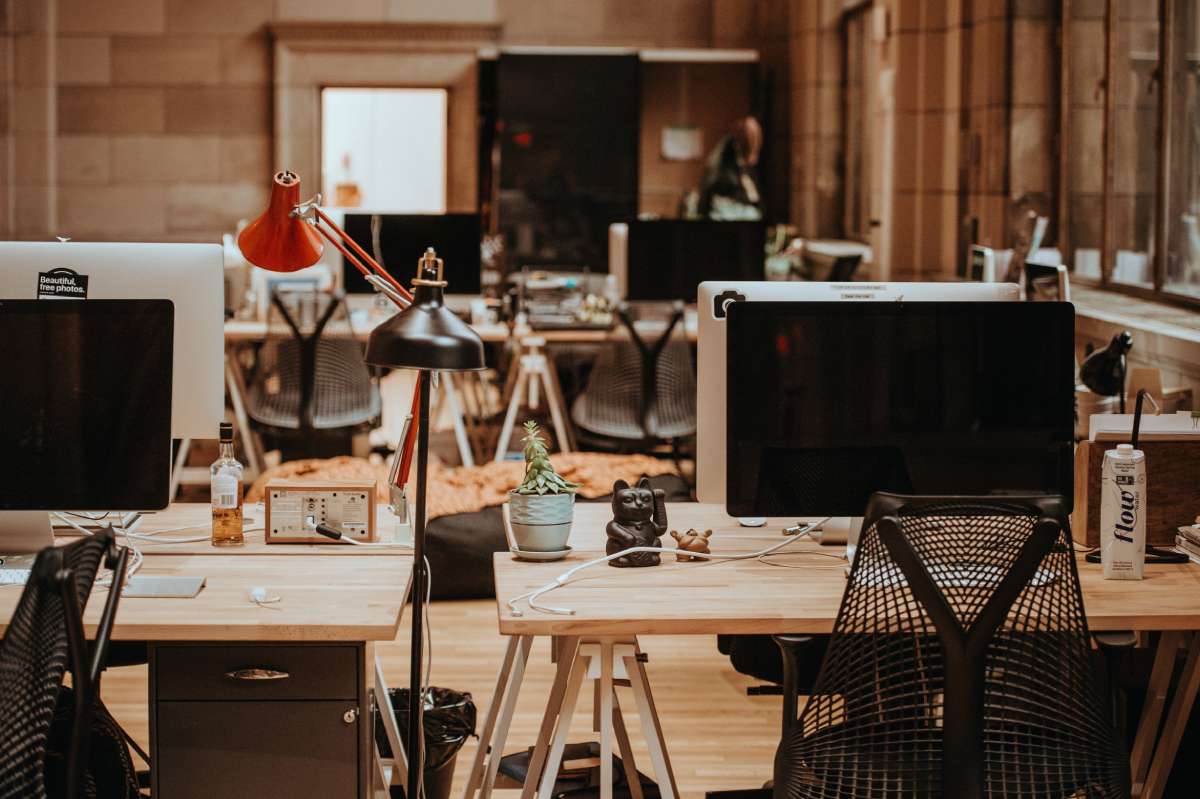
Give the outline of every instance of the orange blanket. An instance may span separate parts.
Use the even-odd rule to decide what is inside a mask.
[[[428,513],[430,518],[476,511],[503,504],[508,491],[520,483],[525,464],[516,460],[468,467],[446,467],[432,462],[429,467]],[[632,482],[643,476],[651,477],[678,473],[672,462],[643,455],[614,455],[599,453],[560,453],[552,456],[552,464],[565,479],[580,484],[578,495],[592,499],[610,494],[615,481],[621,479]],[[266,484],[271,479],[346,480],[376,480],[378,501],[388,502],[387,464],[370,462],[364,459],[343,456],[329,459],[312,459],[289,462],[265,471],[246,494],[246,502],[261,502]]]

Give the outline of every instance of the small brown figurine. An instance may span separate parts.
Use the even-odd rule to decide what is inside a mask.
[[[665,493],[662,489],[652,489],[647,478],[643,477],[634,487],[620,479],[614,484],[612,504],[613,518],[606,527],[607,536],[606,553],[612,555],[623,550],[635,547],[661,547],[660,537],[667,529]],[[638,552],[611,560],[608,565],[616,567],[638,567],[659,565],[661,561],[658,552]]]
[[[693,552],[706,554],[710,553],[709,540],[712,534],[711,529],[700,533],[694,529],[689,529],[684,535],[674,530],[669,534],[677,541],[676,560],[682,562],[704,560],[700,558],[691,556],[687,552]]]

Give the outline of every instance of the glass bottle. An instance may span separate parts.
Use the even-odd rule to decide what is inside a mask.
[[[243,467],[234,456],[232,423],[221,422],[219,433],[220,447],[219,458],[210,466],[210,485],[212,516],[212,546],[235,546],[244,544],[243,523]]]

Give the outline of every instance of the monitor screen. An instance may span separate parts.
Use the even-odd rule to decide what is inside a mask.
[[[174,304],[167,300],[0,300],[0,372],[6,376],[4,390],[0,392],[0,510],[143,510],[163,508],[168,504],[171,450],[172,352],[174,329]]]
[[[862,516],[872,491],[938,495],[1061,494],[1069,510],[1072,498],[1074,397],[1074,310],[1068,303],[916,302],[876,303],[755,303],[732,303],[728,309],[726,503],[733,516]]]
[[[481,265],[480,248],[482,233],[480,216],[476,214],[422,214],[412,215],[380,214],[381,223],[379,247],[385,269],[407,287],[415,275],[417,262],[428,247],[433,246],[444,263],[444,279],[449,282],[446,291],[450,294],[479,294],[481,290]],[[371,228],[372,214],[346,213],[343,229],[360,246],[375,257]],[[355,268],[343,259],[344,291],[348,293],[373,293],[374,289]]]
[[[631,300],[679,300],[696,303],[698,283],[711,280],[761,280],[764,276],[764,260],[765,227],[762,221],[656,220],[628,222],[627,298]]]

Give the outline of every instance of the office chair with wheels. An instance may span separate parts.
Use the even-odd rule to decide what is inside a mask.
[[[675,303],[664,329],[653,342],[647,342],[637,329],[629,307],[622,304],[617,314],[629,337],[628,341],[618,341],[601,351],[591,372],[586,388],[572,405],[572,420],[589,442],[601,448],[638,449],[657,441],[668,441],[675,447],[679,441],[696,434],[696,385],[689,344],[682,334],[683,304]]]
[[[380,395],[363,358],[363,348],[355,337],[342,295],[315,291],[276,291],[272,293],[267,335],[248,391],[247,410],[253,423],[276,435],[325,430],[369,427],[380,416]]]
[[[851,573],[814,693],[781,742],[775,764],[775,796],[783,799],[915,797],[1045,799],[1129,797],[1129,766],[1096,683],[1073,548],[1059,498],[913,497],[877,494],[871,499]]]

